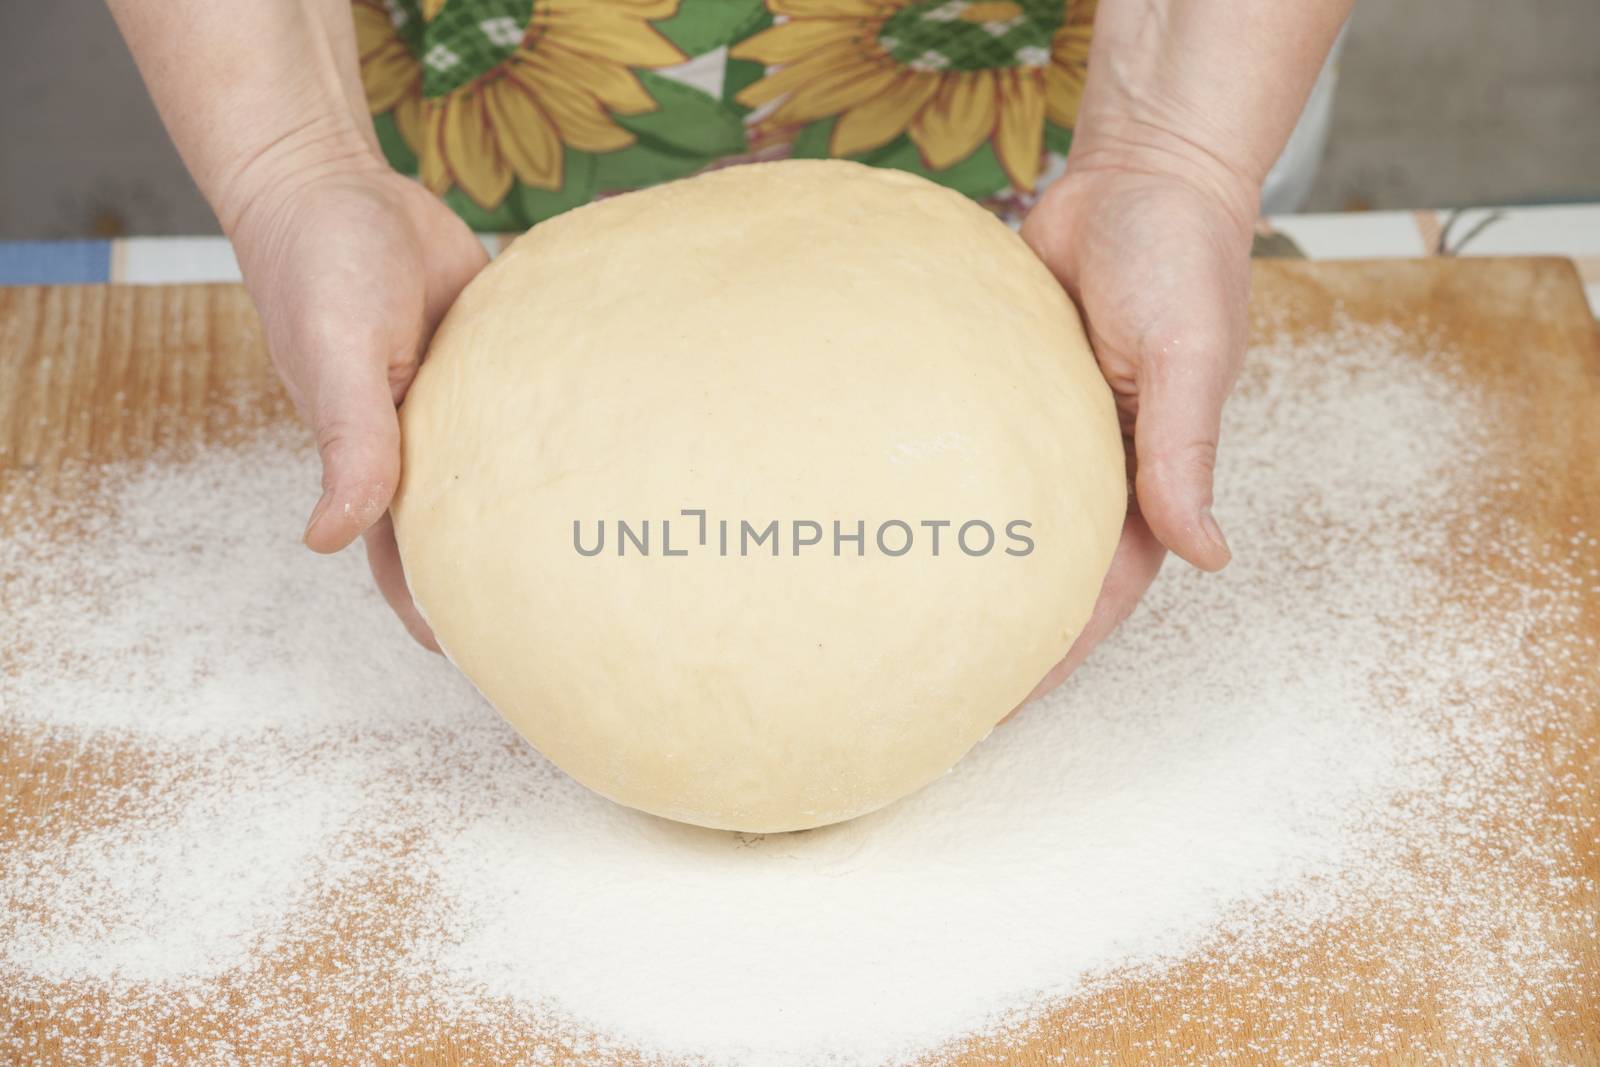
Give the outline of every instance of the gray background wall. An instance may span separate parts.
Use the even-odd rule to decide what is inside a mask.
[[[1427,207],[1600,199],[1600,0],[1359,0],[1343,57],[1330,146],[1306,210]],[[137,78],[136,71],[101,0],[55,0],[46,4],[0,2],[0,238],[215,233],[216,224],[184,172]]]

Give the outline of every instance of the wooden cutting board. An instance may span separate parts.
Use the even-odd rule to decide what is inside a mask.
[[[48,497],[64,460],[107,461],[143,457],[176,442],[224,443],[251,420],[292,418],[264,357],[260,327],[241,287],[222,286],[0,288],[0,490],[23,483]],[[1386,1062],[1479,1062],[1484,1050],[1460,1045],[1439,1024],[1441,994],[1422,977],[1386,970],[1384,948],[1428,937],[1427,926],[1390,916],[1329,927],[1248,957],[1209,955],[1075,999],[1007,1042],[983,1039],[955,1053],[959,1062],[1273,1062],[1337,1058],[1353,1049],[1387,1049]],[[1536,531],[1562,538],[1578,518],[1583,529],[1600,532],[1600,336],[1570,262],[1552,259],[1337,262],[1263,261],[1256,264],[1254,307],[1258,322],[1313,337],[1338,313],[1432,335],[1460,354],[1464,373],[1517,400],[1503,432],[1507,448],[1524,450],[1533,478],[1516,504]],[[128,781],[137,771],[138,753],[65,749],[0,714],[0,860],[23,834],[70,832],[88,797]],[[1565,837],[1573,870],[1528,872],[1528,878],[1572,878],[1580,913],[1596,914],[1600,863],[1600,669],[1570,687],[1570,705],[1551,723],[1549,760],[1563,760],[1586,788],[1550,795],[1541,832]],[[0,1056],[23,1049],[24,1062],[151,1062],[148,1037],[101,1026],[108,996],[87,998],[70,1014],[0,992]],[[1600,1063],[1600,940],[1593,929],[1559,929],[1553,933],[1578,962],[1575,979],[1546,996],[1541,1013],[1526,1019],[1528,1062]],[[481,1032],[382,1017],[397,1010],[393,998],[342,1013],[349,1027],[410,1032],[404,1063],[456,1065],[486,1062]],[[176,1007],[156,1042],[181,1061],[218,1039],[245,1062],[303,1062],[303,1051],[269,1041],[259,1018],[246,1032],[259,1046],[234,1045],[228,1018]],[[242,389],[266,399],[248,419],[227,400]],[[1580,625],[1600,639],[1600,596],[1591,596]],[[309,981],[333,953],[306,952]],[[326,1062],[340,1061],[338,1034],[325,1039]],[[1504,983],[1524,980],[1508,967]]]

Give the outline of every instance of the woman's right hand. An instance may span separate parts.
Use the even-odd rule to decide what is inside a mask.
[[[271,356],[298,410],[314,429],[322,460],[322,491],[303,538],[314,550],[333,553],[363,534],[378,585],[413,635],[428,647],[437,647],[408,595],[386,512],[400,473],[397,409],[435,327],[463,287],[487,262],[486,252],[468,228],[424,187],[393,172],[382,157],[364,93],[350,0],[297,0],[293,3],[202,0],[108,0],[173,141],[234,246],[244,278],[262,319]]]
[[[275,169],[286,178],[265,178],[242,199],[228,226],[246,283],[261,316],[271,357],[297,410],[314,430],[322,466],[321,493],[304,532],[305,545],[321,553],[337,552],[362,535],[377,585],[414,638],[431,649],[439,648],[411,599],[403,574],[388,511],[400,474],[400,438],[397,411],[436,326],[461,290],[488,261],[485,249],[469,228],[426,188],[391,171],[380,158],[357,158],[335,167]]]

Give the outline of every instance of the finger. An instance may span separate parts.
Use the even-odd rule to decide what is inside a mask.
[[[1156,335],[1139,357],[1138,408],[1134,431],[1137,470],[1135,486],[1139,506],[1152,531],[1166,547],[1197,567],[1212,571],[1222,569],[1232,557],[1225,536],[1212,513],[1214,473],[1223,405],[1237,372],[1242,342],[1235,340],[1234,331],[1220,321],[1213,325],[1199,323],[1184,332]]]
[[[310,517],[303,538],[306,546],[323,553],[341,550],[385,514],[395,490],[399,471],[399,425],[387,368],[391,361],[382,354],[345,350],[305,360],[316,371],[309,414],[322,464],[322,494]]]
[[[484,246],[461,220],[452,216],[443,223],[459,229],[457,239],[434,246],[430,251],[429,275],[426,283],[424,314],[424,345],[462,290],[490,261]]]
[[[417,642],[433,652],[441,652],[440,647],[431,629],[416,606],[405,580],[402,563],[397,546],[390,517],[385,514],[364,533],[364,541],[370,570],[380,591],[391,608],[399,618],[408,632]]]
[[[398,367],[390,382],[393,401],[397,406],[402,403],[439,325],[464,288],[490,261],[485,247],[460,219],[451,215],[442,223],[446,228],[460,231],[452,234],[450,240],[430,243],[429,268],[423,294],[423,314],[415,358]]]
[[[1120,539],[1090,618],[1063,659],[1053,667],[1017,708],[1007,715],[1007,721],[1029,702],[1055,688],[1081,664],[1095,647],[1129,616],[1160,570],[1166,551],[1135,508],[1127,516]]]
[[[1051,272],[1075,303],[1081,304],[1081,294],[1077,283],[1076,258],[1073,254],[1073,229],[1074,213],[1064,207],[1062,196],[1066,191],[1063,183],[1052,183],[1038,203],[1027,213],[1019,230],[1019,235]]]

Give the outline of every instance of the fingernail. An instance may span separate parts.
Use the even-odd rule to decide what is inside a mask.
[[[325,491],[318,501],[311,514],[302,536],[303,544],[308,540],[311,533],[332,502],[332,491]]]
[[[1231,550],[1221,528],[1214,516],[1210,507],[1205,507],[1200,514],[1200,523],[1201,527],[1213,545],[1221,551],[1225,557],[1224,562],[1231,560]]]

